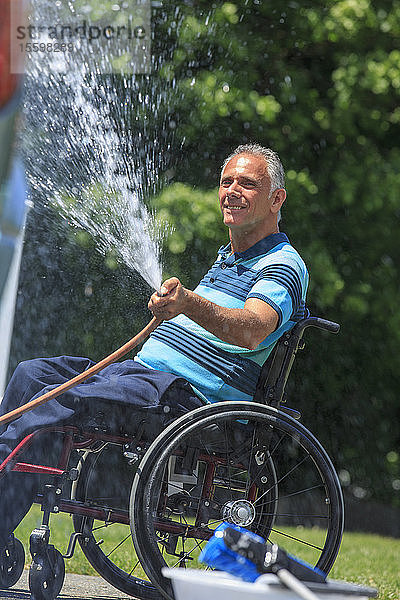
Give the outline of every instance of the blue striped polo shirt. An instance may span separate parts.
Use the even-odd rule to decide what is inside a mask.
[[[254,351],[224,342],[183,314],[162,323],[150,336],[135,359],[147,367],[169,372],[184,377],[207,402],[214,402],[224,400],[249,400],[253,397],[261,368],[279,337],[306,314],[305,300],[308,283],[308,273],[302,258],[290,244],[286,234],[275,233],[259,241],[253,246],[241,253],[231,253],[230,244],[219,249],[217,259],[194,291],[199,295],[221,306],[231,308],[243,308],[247,298],[257,298],[275,308],[279,319],[277,329],[263,340]]]

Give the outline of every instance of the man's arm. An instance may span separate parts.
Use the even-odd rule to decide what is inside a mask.
[[[251,298],[246,301],[243,309],[230,308],[222,307],[183,287],[178,278],[171,278],[164,282],[161,288],[162,297],[154,293],[149,300],[149,308],[155,316],[161,319],[168,320],[181,313],[184,314],[220,339],[231,344],[253,350],[270,334],[275,330],[278,324],[278,314],[270,305],[256,298]]]

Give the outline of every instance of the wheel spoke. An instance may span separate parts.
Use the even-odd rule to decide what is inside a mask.
[[[293,497],[297,495],[304,494],[314,490],[320,490],[324,488],[323,484],[322,483],[317,485],[301,489],[294,492],[282,495],[279,496],[281,500]],[[263,503],[262,502],[261,506],[264,506],[270,503],[271,503],[271,501],[267,501]]]
[[[286,532],[280,531],[276,529],[273,528],[271,531],[276,534],[281,535],[294,541],[298,542],[302,544],[320,551],[324,550],[323,549],[322,547],[318,546],[297,537],[291,535]]]
[[[112,525],[116,525],[116,523],[104,522],[104,524],[98,526],[91,529],[92,532],[97,531],[102,529],[111,527]]]
[[[140,566],[140,562],[141,561],[137,560],[133,567],[128,574],[130,577],[134,571]]]
[[[307,454],[300,462],[299,462],[281,477],[277,480],[276,485],[278,485],[282,482],[292,473],[296,470],[299,469],[302,464],[309,458]],[[271,491],[272,487],[270,489],[265,491],[262,495],[257,498],[254,504],[257,504],[261,498],[263,498],[267,493]]]
[[[124,545],[125,541],[131,537],[131,534],[128,534],[125,538],[118,543],[108,554],[106,554],[107,559],[115,550],[117,550],[123,543]]]
[[[191,550],[184,554],[184,556],[180,557],[179,560],[174,563],[171,568],[176,568],[174,567],[180,566],[180,562],[183,561],[190,556],[190,554],[194,552],[196,549],[201,548],[201,544],[205,544],[205,540],[199,540],[196,544]]]

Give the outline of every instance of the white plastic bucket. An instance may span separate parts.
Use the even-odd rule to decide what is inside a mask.
[[[163,575],[171,579],[173,585],[175,600],[299,600],[300,596],[291,590],[283,586],[275,575],[271,574],[262,575],[253,583],[248,583],[226,573],[215,571],[204,571],[192,569],[176,569],[162,568]],[[365,600],[376,595],[376,590],[342,582],[330,581],[325,584],[306,584],[321,600]]]

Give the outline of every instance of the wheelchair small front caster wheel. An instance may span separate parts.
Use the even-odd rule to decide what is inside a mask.
[[[24,547],[20,541],[12,535],[9,538],[6,546],[0,550],[0,588],[7,589],[13,586],[19,579],[24,569],[25,557]]]
[[[64,560],[60,552],[52,546],[48,546],[46,554],[36,554],[33,559],[29,573],[29,586],[32,596],[32,600],[54,600],[60,592],[63,585],[65,574],[65,569]]]

